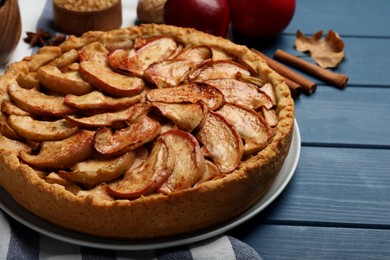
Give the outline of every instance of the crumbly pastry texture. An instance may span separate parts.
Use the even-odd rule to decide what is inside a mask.
[[[101,10],[112,6],[118,2],[118,0],[93,0],[95,1],[87,0],[53,0],[54,4],[55,4],[60,7],[64,8],[68,10],[77,11],[92,11]]]
[[[153,239],[191,233],[223,223],[245,211],[267,192],[281,168],[290,148],[294,121],[294,106],[289,90],[282,77],[268,67],[264,61],[246,47],[192,29],[161,25],[149,24],[104,32],[88,32],[80,37],[71,36],[58,47],[44,47],[35,54],[11,65],[0,79],[1,115],[0,156],[0,184],[20,205],[44,219],[67,229],[107,238],[138,240]],[[224,89],[229,81],[240,82],[255,87],[260,100],[250,99],[251,109],[238,102],[236,96],[229,96],[233,89]],[[162,57],[149,49],[144,56],[139,54],[145,46],[168,38],[175,43],[170,55]],[[81,108],[77,98],[93,92],[100,98],[104,95],[116,104],[109,108],[84,99],[90,109]],[[261,122],[253,126],[267,135],[251,136],[252,130],[240,129],[240,114],[249,126],[252,119]],[[25,91],[31,98],[51,96],[42,104],[32,104],[22,98]],[[226,149],[219,153],[212,138],[220,138],[218,143],[230,142]],[[181,66],[166,71],[163,67],[172,60],[183,62]],[[200,54],[179,56],[186,50],[193,50],[199,46],[203,48]],[[68,91],[69,84],[60,77],[77,81],[77,88]],[[189,67],[173,80],[173,71],[185,68]],[[44,135],[29,128],[48,129],[52,129]],[[188,108],[192,118],[187,122],[188,114],[175,114]],[[143,68],[132,68],[132,62],[141,61]],[[216,84],[221,78],[227,81],[221,86]],[[202,60],[203,51],[212,55]],[[161,59],[147,65],[148,59],[157,59]],[[264,85],[271,86],[271,93],[264,89]],[[226,69],[214,64],[229,64]],[[245,95],[236,94],[243,100],[247,100]],[[111,80],[119,84],[109,84]],[[168,92],[176,88],[178,92]],[[38,121],[39,125],[29,124]]]

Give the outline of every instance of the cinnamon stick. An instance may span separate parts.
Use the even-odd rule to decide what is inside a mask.
[[[300,94],[301,95],[303,88],[301,85],[287,78],[285,78],[285,81],[290,90],[292,96],[294,100],[295,99],[299,98]]]
[[[347,75],[335,73],[313,64],[307,61],[301,59],[297,57],[282,50],[278,49],[274,54],[274,58],[287,64],[303,71],[329,84],[335,86],[339,88],[343,88],[347,85],[348,79]]]
[[[269,57],[259,51],[255,49],[252,49],[254,52],[264,59],[271,68],[287,79],[286,82],[292,91],[298,91],[298,93],[303,90],[306,94],[312,94],[316,89],[316,83],[313,82],[306,78],[280,63]],[[295,84],[290,82],[295,82]]]

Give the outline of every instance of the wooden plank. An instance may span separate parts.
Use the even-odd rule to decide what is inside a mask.
[[[390,259],[390,230],[357,229],[341,228],[334,228],[299,226],[271,225],[260,225],[250,221],[231,232],[230,234],[253,247],[264,260],[273,259],[271,260],[286,259],[290,260],[297,259],[301,260],[324,259],[342,260],[349,259],[379,259]]]
[[[389,87],[390,77],[390,73],[388,73],[388,65],[390,62],[390,39],[356,38],[343,38],[345,45],[345,58],[333,71],[337,73],[347,74],[349,77],[348,85],[353,87],[354,85],[365,86],[374,86]],[[243,43],[255,48],[259,49],[266,54],[271,57],[278,48],[290,53],[310,62],[314,63],[311,58],[302,53],[296,51],[294,47],[295,35],[284,35],[279,38],[270,46],[262,46],[259,41],[251,42],[246,42],[236,38],[235,41],[239,43]],[[298,71],[310,79],[322,85],[326,84],[310,76]]]
[[[260,215],[256,216],[258,222],[273,223],[314,223],[322,225],[365,227],[383,227],[390,228],[390,150],[368,149],[302,147],[300,160],[294,176],[284,191],[276,201]]]
[[[310,144],[349,146],[376,146],[386,148],[390,147],[390,137],[389,133],[390,123],[390,104],[389,100],[390,94],[390,88],[348,88],[344,91],[324,86],[320,86],[314,95],[308,96],[303,95],[295,103],[295,113],[300,130],[303,143]]]
[[[296,11],[293,19],[284,32],[295,34],[298,28],[305,33],[311,34],[323,29],[325,33],[329,30],[333,30],[337,32],[341,35],[364,36],[379,37],[390,37],[390,8],[390,2],[387,0],[377,0],[373,1],[361,0],[330,0],[326,1],[318,0],[300,0],[296,2]]]

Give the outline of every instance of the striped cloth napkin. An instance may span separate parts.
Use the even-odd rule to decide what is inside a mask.
[[[0,259],[75,259],[173,259],[171,260],[180,259],[220,259],[227,260],[234,259],[251,260],[262,259],[254,249],[248,245],[228,235],[222,235],[199,242],[188,245],[170,248],[152,250],[134,251],[124,251],[92,248],[78,245],[58,240],[40,233],[29,228],[18,222],[0,210]],[[2,75],[9,63],[23,59],[23,57],[30,55],[36,52],[38,48],[32,48],[27,44],[23,42],[27,31],[35,32],[40,27],[54,35],[56,34],[52,19],[53,15],[52,0],[18,0],[19,4],[22,21],[22,34],[18,45],[8,63],[4,66],[0,67],[0,75]],[[137,1],[133,0],[122,0],[123,16],[123,27],[132,26],[136,20],[136,9]]]
[[[230,236],[224,235],[188,245],[170,248],[152,250],[132,251],[99,249],[76,245],[58,240],[39,233],[23,225],[6,215],[0,209],[0,259],[15,260],[53,259],[60,260],[64,259],[71,260],[81,259],[86,260],[142,259],[171,260],[184,260],[188,259],[209,260],[216,259],[231,260],[261,260],[262,258],[248,245]]]

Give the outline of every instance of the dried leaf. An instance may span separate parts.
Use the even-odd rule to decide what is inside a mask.
[[[309,52],[313,60],[320,66],[324,68],[333,68],[337,66],[345,56],[344,47],[344,43],[338,34],[332,30],[328,31],[328,32],[324,39],[322,39],[322,31],[315,33],[311,38],[307,38],[302,32],[298,30],[296,35],[295,46],[298,51],[303,52]]]

